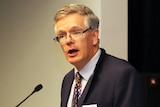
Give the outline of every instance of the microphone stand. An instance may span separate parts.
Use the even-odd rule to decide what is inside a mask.
[[[36,92],[34,91],[29,95],[24,99],[24,100],[19,103],[16,107],[18,107],[26,100],[33,94]]]
[[[16,107],[18,107],[26,100],[33,94],[36,92],[37,92],[43,88],[42,84],[40,84],[36,86],[32,93],[28,95],[25,99],[20,102]]]

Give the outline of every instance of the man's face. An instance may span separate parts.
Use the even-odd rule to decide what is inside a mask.
[[[59,34],[67,34],[66,40],[64,42],[60,42],[60,44],[67,60],[72,64],[79,70],[82,69],[85,64],[93,57],[96,52],[98,48],[97,49],[98,39],[98,31],[97,29],[86,31],[88,32],[83,33],[83,35],[82,37],[75,40],[74,40],[69,36],[71,32],[78,31],[83,31],[89,28],[83,23],[85,22],[85,18],[84,16],[77,13],[73,13],[75,14],[71,14],[58,20],[56,24],[55,24],[57,36]]]

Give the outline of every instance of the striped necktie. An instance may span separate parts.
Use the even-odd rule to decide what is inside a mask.
[[[76,74],[76,79],[75,77],[76,82],[74,90],[73,99],[72,103],[72,107],[77,107],[78,105],[78,99],[80,98],[81,94],[81,86],[82,88],[81,81],[82,77],[79,73],[78,71]]]

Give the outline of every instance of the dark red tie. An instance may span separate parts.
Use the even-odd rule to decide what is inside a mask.
[[[79,73],[78,71],[76,74],[76,79],[75,77],[76,81],[76,84],[74,90],[73,99],[72,103],[72,107],[77,107],[78,105],[78,99],[80,98],[81,94],[81,86],[82,88],[81,81],[82,77]]]

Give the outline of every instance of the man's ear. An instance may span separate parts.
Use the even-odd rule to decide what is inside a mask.
[[[99,30],[98,29],[94,29],[92,32],[92,35],[93,45],[97,45],[99,42]]]

